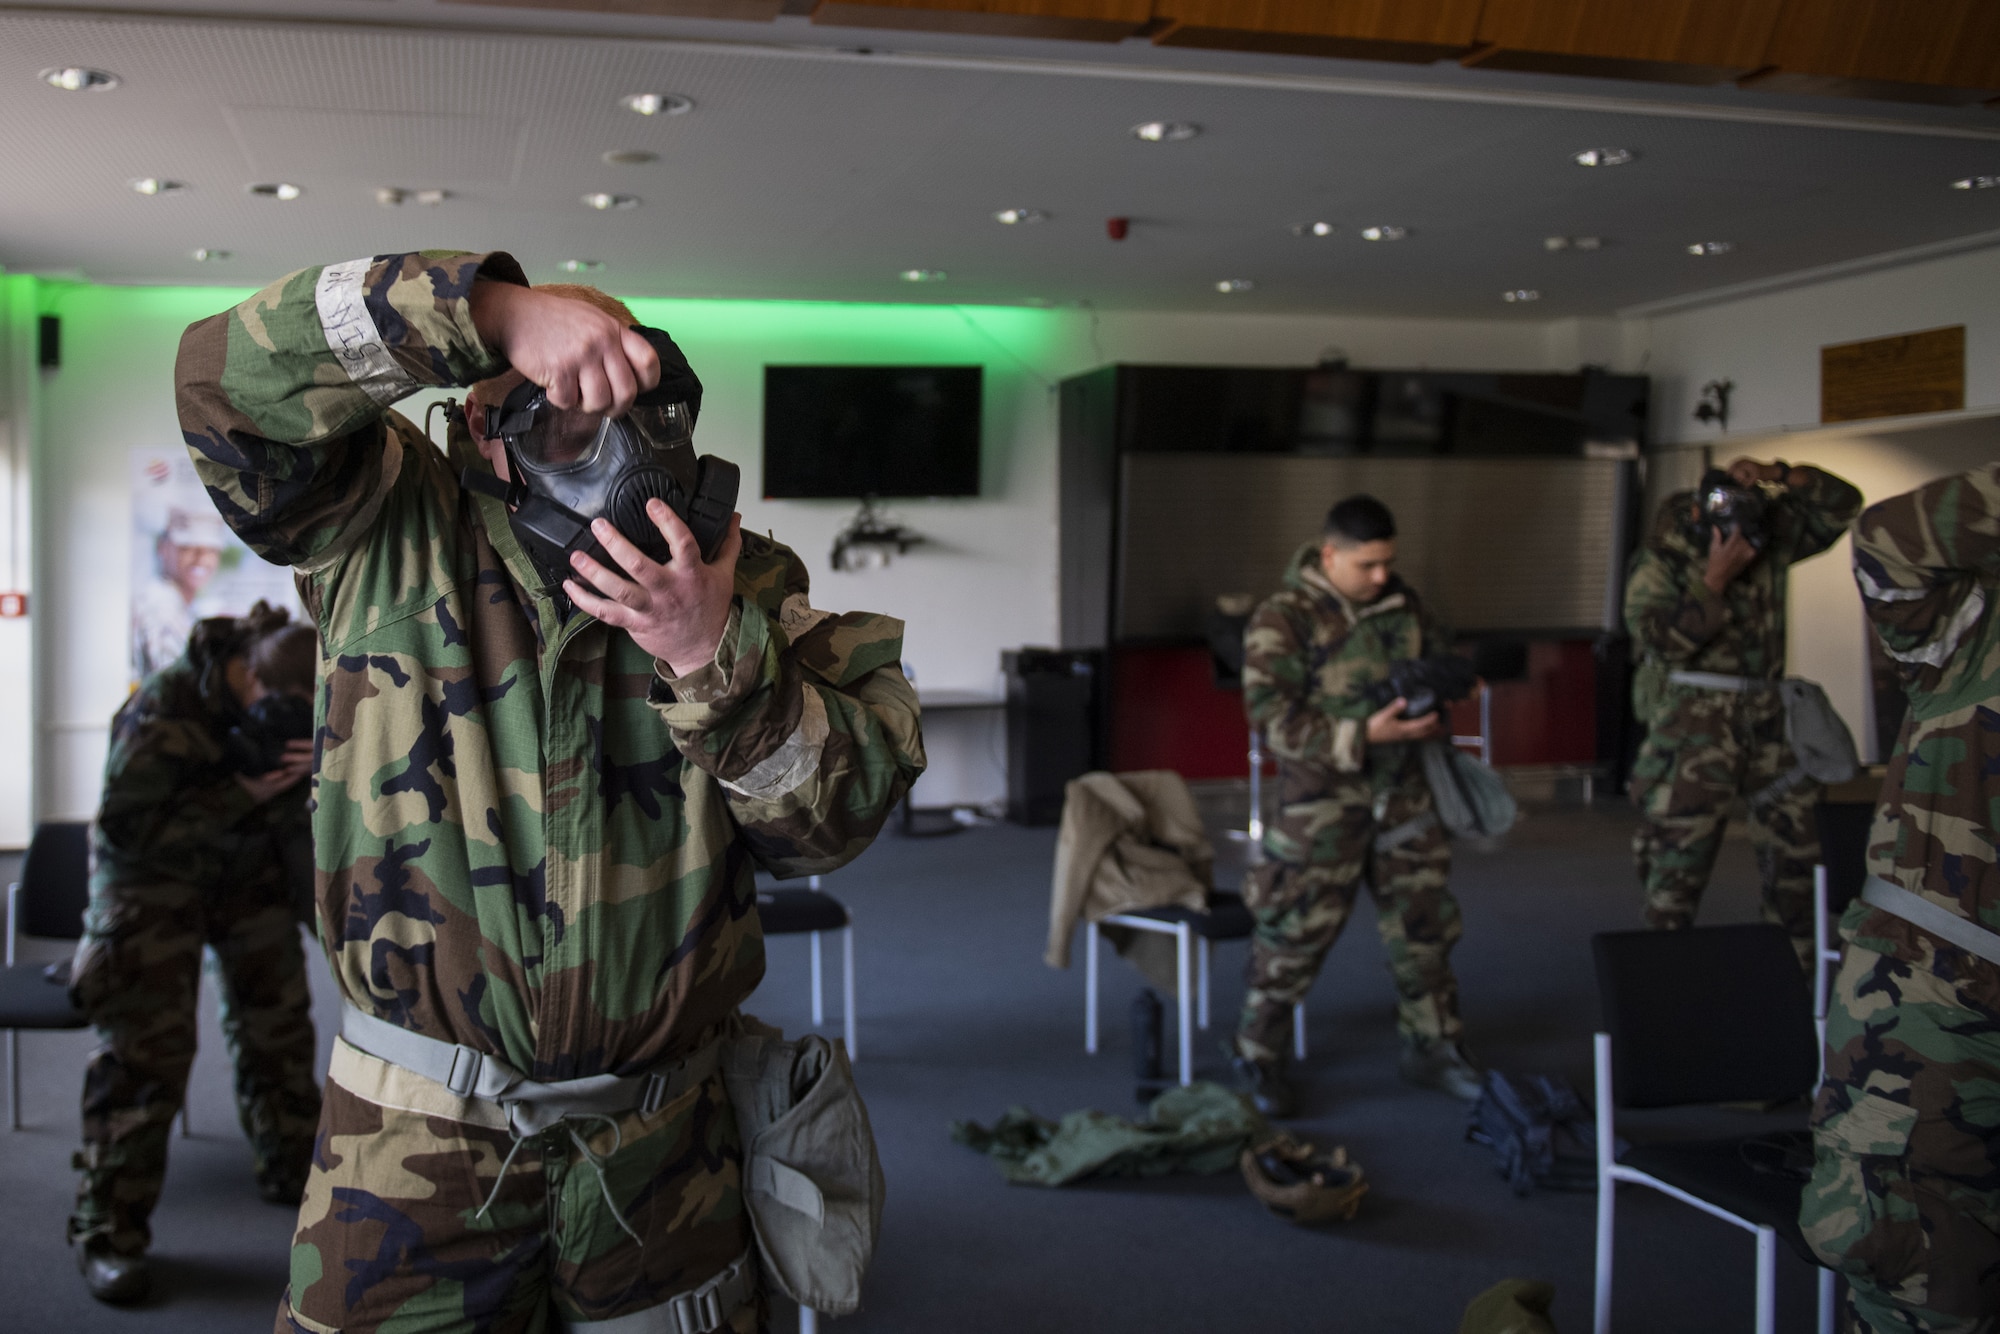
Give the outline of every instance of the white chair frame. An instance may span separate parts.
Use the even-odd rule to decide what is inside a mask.
[[[1815,1097],[1824,1082],[1826,1059],[1826,1036],[1833,973],[1843,958],[1842,943],[1835,937],[1829,917],[1828,873],[1824,863],[1814,866],[1814,951],[1813,1012],[1819,1050],[1819,1067],[1814,1086]]]
[[[1615,1190],[1619,1182],[1647,1186],[1753,1234],[1756,1242],[1756,1334],[1776,1334],[1775,1291],[1777,1236],[1775,1229],[1752,1222],[1645,1172],[1618,1164],[1613,1157],[1615,1138],[1612,1093],[1611,1035],[1601,1032],[1594,1034],[1594,1078],[1598,1192],[1594,1314],[1594,1334],[1610,1334],[1614,1244]],[[1817,1334],[1835,1334],[1835,1275],[1830,1269],[1818,1268]]]
[[[1101,924],[1173,936],[1176,941],[1178,1044],[1178,1082],[1185,1087],[1193,1082],[1193,1031],[1210,1029],[1211,940],[1196,933],[1189,922],[1169,922],[1132,914],[1112,914],[1097,922],[1087,922],[1085,934],[1086,995],[1085,1053],[1096,1054],[1099,1046],[1099,949]],[[1302,1062],[1307,1054],[1305,1006],[1300,1002],[1293,1009],[1293,1047],[1296,1058]]]
[[[843,902],[842,906],[849,914],[849,924],[840,930],[842,953],[842,969],[843,1038],[850,1063],[858,1057],[855,996],[854,936],[851,911]],[[810,931],[810,979],[812,998],[812,1022],[816,1028],[825,1024],[823,948],[822,941],[823,931]],[[822,877],[815,875],[808,878],[807,887],[814,892],[822,891]]]

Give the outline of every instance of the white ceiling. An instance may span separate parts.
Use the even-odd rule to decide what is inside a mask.
[[[0,7],[0,266],[109,281],[250,284],[303,264],[413,247],[509,248],[543,281],[567,258],[603,260],[602,285],[628,294],[864,300],[1089,303],[1108,308],[1298,311],[1540,319],[1601,314],[1896,251],[2000,243],[2000,190],[1952,191],[1954,177],[2000,173],[2000,114],[1465,71],[1160,50],[1146,46],[1005,42],[821,28],[791,17],[766,25],[551,14],[410,0],[325,0],[282,7],[245,0],[208,0],[205,16],[158,14]],[[101,66],[124,80],[109,93],[62,94],[36,79],[45,66]],[[683,93],[698,104],[688,116],[640,118],[616,106],[621,93]],[[1141,144],[1127,127],[1156,118],[1196,121],[1205,133],[1186,144]],[[1596,144],[1631,147],[1639,160],[1617,169],[1579,169],[1569,155]],[[379,186],[450,190],[442,206],[379,207]],[[592,213],[577,201],[589,191],[631,192],[645,201],[631,212]],[[188,181],[185,194],[144,199],[125,186],[141,175]],[[305,187],[292,204],[247,196],[245,185],[277,179]],[[1004,228],[991,215],[1012,204],[1047,210],[1047,223]],[[1547,253],[1546,235],[1600,235],[1601,251]],[[1372,222],[1408,227],[1407,241],[1370,244],[1356,233]],[[946,270],[947,282],[915,287],[897,278],[912,266]],[[1332,238],[1298,239],[1287,227],[1319,219],[1339,225]],[[607,150],[657,152],[648,166],[605,165]],[[1696,259],[1687,244],[1733,241],[1730,254]],[[1129,240],[1106,238],[1109,216],[1132,218]],[[1509,288],[1538,289],[1535,305],[1503,305]],[[234,252],[227,264],[195,262],[198,246]],[[1253,291],[1223,297],[1215,282],[1250,278]]]

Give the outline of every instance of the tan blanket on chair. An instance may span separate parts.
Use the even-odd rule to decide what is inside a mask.
[[[1067,968],[1077,920],[1099,921],[1114,913],[1173,905],[1199,910],[1205,906],[1212,882],[1213,850],[1185,780],[1174,771],[1156,770],[1117,774],[1099,771],[1086,774],[1067,783],[1052,882],[1050,932],[1044,960],[1052,967]],[[1151,983],[1171,994],[1176,988],[1174,941],[1164,934],[1107,929],[1106,933],[1122,956],[1141,969]]]

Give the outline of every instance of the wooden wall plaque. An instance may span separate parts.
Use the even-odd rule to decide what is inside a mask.
[[[1821,348],[1822,422],[1836,422],[1960,410],[1965,406],[1965,327],[1960,325]]]

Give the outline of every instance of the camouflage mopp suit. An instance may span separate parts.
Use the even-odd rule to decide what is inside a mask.
[[[1818,469],[1804,468],[1805,485],[1785,488],[1773,508],[1768,537],[1759,557],[1716,595],[1704,582],[1708,548],[1686,521],[1693,493],[1674,494],[1662,506],[1648,541],[1634,557],[1626,586],[1625,619],[1641,661],[1635,693],[1635,711],[1648,730],[1632,772],[1632,795],[1643,816],[1633,838],[1648,927],[1673,929],[1692,925],[1719,851],[1732,804],[1745,798],[1762,885],[1764,919],[1786,927],[1803,962],[1809,962],[1813,939],[1811,885],[1819,845],[1812,813],[1822,789],[1808,779],[1775,786],[1795,768],[1777,686],[1785,672],[1787,576],[1792,565],[1831,547],[1859,511],[1861,496],[1850,484]],[[1725,689],[1670,681],[1673,672],[1700,672],[1770,684],[1767,688]]]
[[[1398,1026],[1405,1039],[1422,1045],[1460,1037],[1457,984],[1447,959],[1462,930],[1457,903],[1448,889],[1450,853],[1415,744],[1367,745],[1365,721],[1377,708],[1363,697],[1367,687],[1387,678],[1392,662],[1447,651],[1450,640],[1413,591],[1396,579],[1372,604],[1354,604],[1331,587],[1320,568],[1320,546],[1308,543],[1295,554],[1282,590],[1261,603],[1245,628],[1244,694],[1246,711],[1279,762],[1279,811],[1264,835],[1264,859],[1245,879],[1245,899],[1257,919],[1236,1046],[1239,1055],[1267,1066],[1282,1059],[1296,1004],[1303,999],[1349,917],[1364,879],[1369,886],[1398,999]]]
[[[1849,1280],[1850,1313],[1861,1330],[1972,1333],[2000,1325],[2000,1019],[2000,965],[1858,899],[1841,919],[1846,954],[1836,976],[1826,1039],[1826,1079],[1814,1111],[1816,1163],[1800,1222],[1814,1251]],[[2000,464],[1991,464],[1873,505],[1856,526],[1855,571],[1868,616],[1901,674],[1910,710],[1889,764],[1868,847],[1869,872],[1990,933],[2000,933],[2000,570]]]
[[[276,1197],[293,1196],[306,1173],[321,1098],[313,1077],[316,1051],[305,965],[286,866],[286,846],[310,839],[304,782],[260,805],[236,780],[223,752],[223,738],[242,711],[226,680],[228,659],[243,653],[248,631],[234,618],[199,621],[181,658],[145,681],[114,718],[101,807],[93,830],[94,866],[85,929],[76,952],[72,990],[100,1037],[85,1070],[79,1197],[67,1230],[72,1241],[137,1256],[151,1241],[148,1221],[164,1182],[171,1124],[180,1110],[196,1045],[197,999],[204,945],[214,952],[223,1028],[234,1070],[239,1117],[253,1147],[259,1184]]]
[[[794,876],[833,870],[858,855],[923,766],[916,697],[900,672],[901,622],[812,609],[804,565],[782,545],[745,534],[731,611],[713,662],[679,678],[635,644],[542,588],[498,501],[460,487],[461,468],[488,469],[459,421],[444,452],[387,405],[426,386],[471,385],[507,369],[472,322],[474,281],[526,284],[511,256],[425,251],[297,271],[184,335],[177,372],[181,421],[198,469],[225,519],[263,558],[294,566],[324,642],[314,820],[320,935],[344,1000],[370,1017],[501,1060],[533,1081],[639,1075],[706,1049],[764,973],[753,872]],[[739,1139],[719,1079],[705,1077],[651,1112],[572,1120],[517,1140],[495,1110],[342,1042],[337,1045],[278,1331],[579,1329],[643,1314],[723,1273],[750,1250]],[[754,1329],[763,1305],[754,1299],[728,1315],[728,1328]]]

